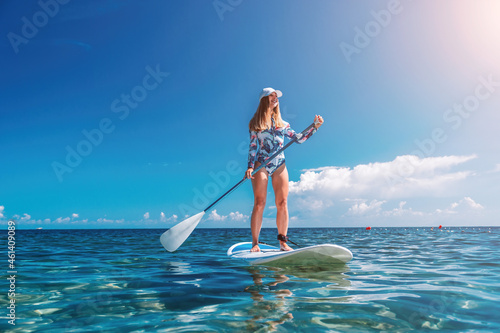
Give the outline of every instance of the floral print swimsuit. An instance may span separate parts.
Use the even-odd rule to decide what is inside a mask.
[[[254,169],[255,162],[259,162],[262,164],[266,164],[265,168],[270,176],[283,164],[285,163],[284,151],[278,155],[271,161],[267,163],[268,158],[281,148],[283,147],[285,136],[292,140],[296,138],[298,143],[303,143],[317,131],[313,126],[304,136],[302,133],[296,133],[287,122],[284,122],[285,126],[281,128],[276,128],[274,119],[271,117],[272,123],[271,128],[258,132],[254,131],[250,131],[250,142],[248,158],[248,168]]]

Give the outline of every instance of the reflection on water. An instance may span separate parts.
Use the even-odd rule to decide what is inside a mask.
[[[332,287],[341,289],[349,287],[351,285],[347,274],[350,270],[348,264],[341,264],[337,265],[333,265],[326,267],[319,266],[307,267],[295,267],[285,268],[281,271],[285,274],[293,275],[295,277],[303,279],[310,282],[323,282],[330,283]]]
[[[453,229],[441,231],[412,228],[372,229],[339,228],[335,229],[300,229],[294,238],[302,244],[334,243],[350,248],[355,259],[343,266],[296,268],[248,267],[243,263],[228,259],[225,253],[230,244],[248,240],[248,230],[228,229],[195,230],[179,251],[167,253],[157,241],[163,230],[54,230],[20,231],[16,242],[23,251],[16,260],[20,268],[16,286],[16,327],[7,327],[6,321],[0,323],[0,331],[75,332],[171,331],[176,332],[254,332],[258,331],[299,332],[349,331],[366,332],[392,331],[397,332],[436,330],[451,332],[472,331],[499,332],[500,328],[498,317],[500,310],[500,265],[498,261],[498,247],[500,243],[500,228]],[[262,230],[261,236],[274,240],[275,230]],[[0,303],[8,304],[7,293],[0,293]],[[6,239],[0,239],[0,244],[7,248]]]
[[[247,268],[253,280],[253,284],[246,287],[244,291],[250,293],[253,305],[249,310],[249,314],[253,317],[248,321],[250,329],[255,329],[262,325],[272,330],[286,321],[293,319],[292,308],[294,303],[286,298],[292,296],[292,292],[288,289],[279,287],[279,285],[289,280],[289,277],[279,271],[273,271],[271,270],[265,271],[256,267]]]
[[[166,262],[167,268],[166,270],[172,274],[177,275],[189,274],[193,272],[192,271],[190,264],[187,262],[175,262],[171,261],[173,262]]]
[[[328,267],[301,267],[279,268],[259,266],[246,267],[254,283],[245,287],[244,291],[249,293],[254,305],[249,309],[249,313],[252,317],[248,322],[249,328],[254,329],[265,327],[273,332],[278,326],[288,321],[293,321],[293,312],[296,307],[297,301],[317,303],[322,302],[349,302],[350,296],[339,296],[338,293],[351,285],[346,274],[349,270],[348,265],[335,265]],[[293,287],[294,293],[287,287],[288,283]],[[319,295],[314,298],[313,294]]]

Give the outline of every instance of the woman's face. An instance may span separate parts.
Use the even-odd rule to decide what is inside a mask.
[[[275,91],[268,96],[269,100],[269,105],[271,109],[273,109],[279,104],[278,97]]]

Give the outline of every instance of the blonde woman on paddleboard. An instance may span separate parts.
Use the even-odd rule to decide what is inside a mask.
[[[277,210],[276,220],[281,250],[286,251],[293,250],[287,245],[288,215],[287,201],[288,193],[288,173],[286,169],[284,151],[271,161],[267,159],[284,146],[284,138],[287,137],[292,140],[296,139],[297,143],[302,143],[312,136],[323,123],[323,117],[316,115],[314,119],[315,125],[303,135],[294,131],[281,117],[278,100],[282,95],[281,91],[270,88],[264,88],[260,94],[260,100],[258,108],[249,124],[250,136],[250,144],[248,158],[248,168],[245,174],[245,178],[251,178],[254,195],[254,205],[251,217],[252,247],[251,252],[260,252],[258,242],[266,200],[268,180],[270,176],[275,196],[275,202]],[[252,176],[253,170],[262,164],[266,165]]]

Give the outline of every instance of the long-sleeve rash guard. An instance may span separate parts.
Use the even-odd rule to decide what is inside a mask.
[[[269,175],[272,175],[281,165],[285,163],[285,156],[283,152],[278,155],[271,161],[267,163],[268,158],[271,156],[283,146],[285,136],[292,140],[296,138],[298,143],[303,143],[317,131],[317,129],[313,127],[307,131],[304,135],[297,133],[290,127],[289,123],[284,122],[285,126],[280,128],[276,128],[274,120],[272,117],[272,128],[261,131],[250,131],[250,142],[248,158],[248,168],[254,168],[255,162],[259,162],[262,164],[266,164],[265,168]]]

